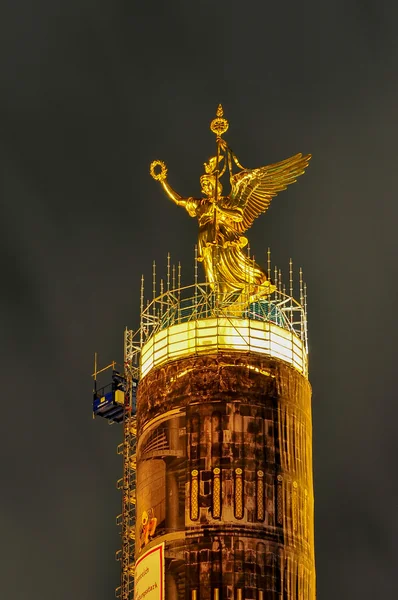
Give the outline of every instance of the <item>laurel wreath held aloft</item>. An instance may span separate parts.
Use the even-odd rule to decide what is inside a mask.
[[[164,162],[160,160],[154,160],[150,165],[150,173],[154,180],[164,181],[166,179],[167,175],[167,168]],[[157,170],[156,167],[160,167],[160,170]]]

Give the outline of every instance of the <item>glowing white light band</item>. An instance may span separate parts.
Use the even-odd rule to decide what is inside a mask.
[[[141,358],[141,377],[145,376],[152,369],[168,361],[197,354],[210,354],[220,351],[228,351],[232,350],[257,353],[280,359],[288,363],[304,375],[308,374],[307,356],[303,342],[293,333],[270,322],[264,322],[246,319],[228,318],[223,317],[191,321],[177,324],[158,332],[142,347]]]

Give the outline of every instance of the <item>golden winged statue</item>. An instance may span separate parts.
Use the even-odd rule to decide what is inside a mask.
[[[216,116],[210,127],[217,137],[217,155],[205,163],[205,172],[200,179],[203,198],[183,197],[173,190],[167,180],[167,170],[163,161],[152,161],[150,169],[151,175],[160,182],[168,197],[179,206],[183,206],[191,217],[197,217],[199,225],[198,248],[198,261],[203,262],[205,273],[211,287],[219,293],[222,301],[228,304],[237,301],[244,293],[250,302],[270,294],[276,289],[273,283],[269,280],[265,271],[243,250],[248,245],[248,240],[244,235],[259,215],[266,212],[273,197],[296,181],[308,165],[311,155],[304,155],[300,153],[280,162],[251,170],[243,168],[235,155],[221,136],[228,128],[228,122],[223,117],[223,111],[220,104]],[[222,196],[221,178],[228,168],[231,190],[229,195]],[[233,163],[240,169],[236,174],[232,173]]]

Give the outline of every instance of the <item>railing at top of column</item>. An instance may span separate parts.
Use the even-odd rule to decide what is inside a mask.
[[[160,280],[160,294],[156,296],[156,269],[153,263],[152,299],[144,303],[144,278],[141,279],[141,316],[139,330],[131,333],[130,346],[127,353],[131,361],[138,366],[138,355],[142,347],[158,332],[177,324],[218,317],[222,318],[247,319],[272,323],[292,333],[299,338],[308,352],[307,325],[307,294],[301,268],[299,272],[299,283],[298,287],[300,302],[294,299],[293,269],[291,260],[289,266],[289,294],[281,279],[281,271],[275,267],[274,279],[276,290],[268,296],[257,297],[252,285],[237,291],[234,296],[224,294],[221,285],[210,284],[209,282],[199,283],[197,277],[197,271],[195,267],[195,284],[181,287],[181,266],[178,267],[178,281],[171,280],[170,256],[168,256],[167,281]],[[270,253],[268,253],[268,273],[270,279]]]

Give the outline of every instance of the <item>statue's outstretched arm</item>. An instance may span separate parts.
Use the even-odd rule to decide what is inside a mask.
[[[173,189],[169,184],[166,179],[162,180],[161,179],[161,184],[166,193],[170,199],[178,205],[181,206],[186,207],[187,202],[188,198],[184,198],[174,190]]]
[[[150,172],[152,177],[156,180],[160,181],[163,188],[170,199],[178,205],[186,208],[187,203],[188,199],[183,197],[179,194],[173,190],[173,189],[169,184],[166,179],[167,175],[167,169],[164,161],[156,160],[151,163],[150,168]],[[156,170],[160,166],[160,171]]]

